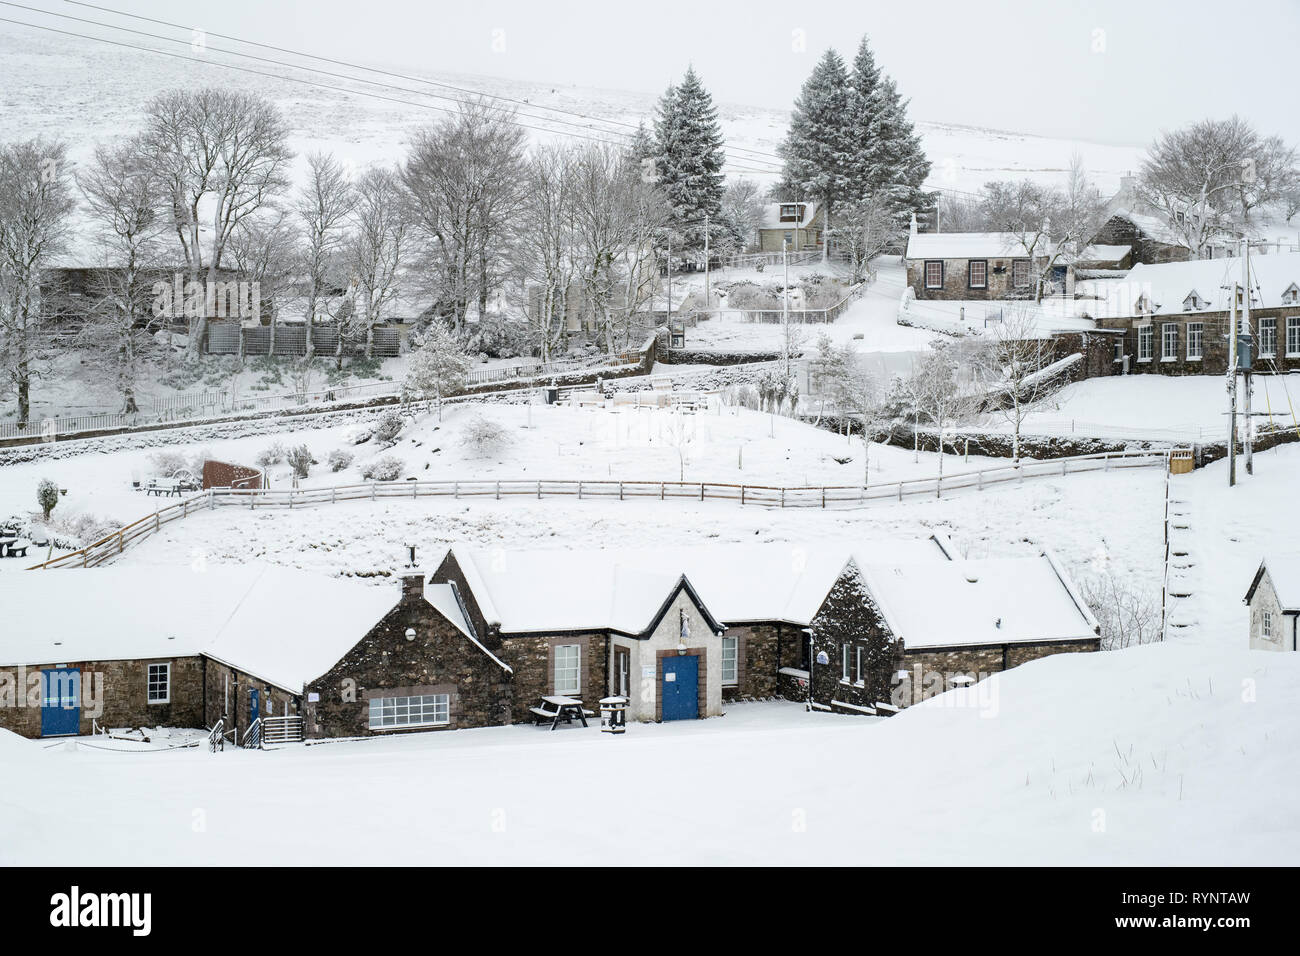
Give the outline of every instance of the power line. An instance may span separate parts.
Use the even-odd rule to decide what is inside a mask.
[[[211,31],[203,31],[211,35],[242,44],[385,76],[438,87],[477,96],[485,97],[537,109],[578,117],[593,122],[639,130],[638,125],[614,119],[599,118],[578,111],[535,104],[516,98],[380,69],[351,62],[318,55]],[[173,22],[125,12],[101,5],[83,2],[79,0],[65,0],[65,2],[115,15],[188,31],[192,28]],[[734,146],[728,151],[747,154],[765,163],[768,159],[783,163],[782,158],[776,154],[744,147]],[[83,21],[115,29],[125,29],[94,21]],[[599,130],[611,135],[630,136],[613,130]],[[533,117],[548,122],[564,122],[546,117]],[[242,56],[246,54],[233,53]]]
[[[455,115],[456,110],[427,103],[414,102],[369,91],[352,89],[293,76],[287,76],[236,65],[194,58],[181,54],[123,42],[43,25],[0,17],[0,22],[23,26],[71,37],[103,43],[138,52],[144,52],[247,74],[296,83],[314,88],[368,97],[398,104]],[[516,123],[522,128],[550,134],[591,141],[626,149],[626,144],[598,137],[522,123]],[[775,171],[727,164],[725,168],[735,171],[769,175]]]

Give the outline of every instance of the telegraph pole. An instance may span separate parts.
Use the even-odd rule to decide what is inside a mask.
[[[790,370],[790,345],[789,312],[788,240],[783,239],[783,354],[785,375],[789,376]]]
[[[1251,400],[1253,385],[1252,379],[1253,363],[1253,354],[1248,354],[1243,374],[1245,393],[1245,428],[1244,447],[1246,459],[1246,473],[1253,476],[1253,443],[1252,438],[1253,422]],[[1251,296],[1252,292],[1250,262],[1250,241],[1248,236],[1244,241],[1243,272],[1244,297],[1243,302],[1243,332],[1248,344],[1252,341],[1250,317]]]
[[[711,310],[710,263],[709,222],[709,215],[706,213],[704,217],[704,247],[705,269],[705,310]]]
[[[1228,382],[1229,410],[1228,456],[1229,462],[1229,487],[1236,486],[1236,446],[1237,386],[1237,335],[1238,329],[1237,308],[1240,286],[1234,281],[1230,287],[1230,300],[1231,304],[1229,336]]]

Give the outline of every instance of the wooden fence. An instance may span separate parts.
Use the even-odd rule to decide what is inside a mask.
[[[163,508],[79,550],[33,566],[32,570],[73,567],[92,567],[111,561],[129,546],[157,533],[163,526],[202,510],[221,507],[294,509],[350,501],[433,498],[544,499],[563,497],[591,500],[725,501],[768,508],[808,508],[859,507],[877,501],[898,501],[915,497],[941,497],[946,492],[987,487],[1032,477],[1053,477],[1084,472],[1162,465],[1167,469],[1168,450],[1137,450],[1022,463],[870,486],[801,486],[791,487],[713,482],[660,481],[491,479],[375,482],[304,489],[243,490],[215,488]]]

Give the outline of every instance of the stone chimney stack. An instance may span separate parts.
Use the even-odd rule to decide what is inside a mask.
[[[416,554],[416,545],[407,545],[408,560],[398,571],[402,581],[402,593],[404,598],[411,595],[423,596],[425,577],[420,568]]]
[[[911,213],[910,226],[910,236],[918,236],[918,224],[915,212]]]

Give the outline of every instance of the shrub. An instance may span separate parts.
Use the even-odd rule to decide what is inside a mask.
[[[259,454],[255,460],[259,466],[266,467],[285,461],[288,452],[283,444],[277,440]]]
[[[354,445],[361,444],[369,440],[374,435],[377,425],[373,422],[367,422],[355,426],[349,429],[344,433],[343,440]]]
[[[310,466],[317,463],[313,457],[309,448],[305,443],[291,449],[286,456],[286,460],[293,468],[295,476],[303,479],[309,475]]]
[[[190,467],[190,463],[181,451],[165,449],[151,455],[149,459],[156,473],[163,477],[170,477],[178,471]]]
[[[404,462],[395,456],[391,455],[386,455],[371,460],[362,467],[361,476],[367,480],[384,481],[390,481],[397,480],[401,475],[405,467]]]
[[[60,493],[57,485],[49,479],[42,479],[38,485],[36,493],[37,501],[42,511],[44,519],[48,521],[51,514],[58,502]]]
[[[394,410],[385,412],[377,421],[373,434],[374,438],[381,443],[392,444],[397,438],[405,424],[403,416],[398,412]]]
[[[327,459],[327,463],[331,471],[338,472],[347,468],[351,465],[354,459],[354,454],[349,451],[341,449],[337,449],[330,452]]]
[[[462,444],[482,454],[500,447],[506,442],[507,433],[498,423],[478,413],[466,423],[462,439]]]

